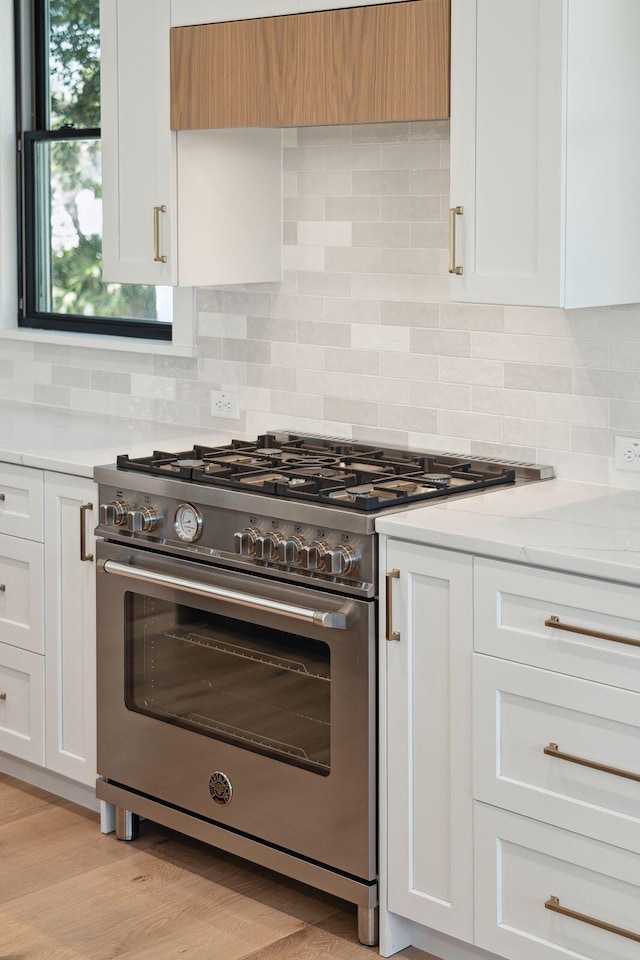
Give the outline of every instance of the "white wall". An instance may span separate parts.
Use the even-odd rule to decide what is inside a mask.
[[[559,475],[609,482],[614,433],[640,435],[640,305],[576,311],[453,304],[447,298],[448,123],[432,122],[298,129],[285,134],[285,278],[281,284],[201,289],[198,294],[198,352],[193,360],[5,341],[0,344],[0,396],[82,410],[110,410],[117,415],[204,426],[227,426],[237,433],[284,427],[356,436],[381,442],[512,457],[554,464]],[[242,416],[236,423],[210,419],[209,390],[221,387],[239,390]]]

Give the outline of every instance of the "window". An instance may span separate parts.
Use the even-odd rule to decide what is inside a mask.
[[[99,0],[15,0],[18,46],[32,66],[29,76],[24,69],[18,70],[18,116],[23,119],[21,184],[20,303],[19,326],[27,327],[171,341],[172,288],[103,282],[101,273],[102,241]]]

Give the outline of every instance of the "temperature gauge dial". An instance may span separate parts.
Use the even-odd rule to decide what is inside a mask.
[[[198,508],[188,503],[182,503],[177,507],[174,520],[174,526],[176,533],[180,540],[190,543],[194,542],[201,536],[203,527],[203,519],[202,514]]]

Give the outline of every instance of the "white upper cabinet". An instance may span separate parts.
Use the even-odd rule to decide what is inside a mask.
[[[450,293],[452,300],[542,306],[577,307],[640,301],[640,232],[637,226],[640,215],[640,56],[640,4],[633,0],[496,0],[452,0],[451,133],[451,182],[452,236]]]
[[[272,281],[281,279],[281,134],[279,130],[201,131],[187,136],[170,131],[170,0],[101,0],[103,196],[103,275],[106,281],[181,286]],[[198,4],[182,2],[184,8]]]

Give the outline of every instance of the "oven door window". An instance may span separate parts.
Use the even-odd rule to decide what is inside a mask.
[[[330,773],[330,647],[323,642],[130,592],[126,596],[125,702],[128,709],[283,761],[325,776]]]

